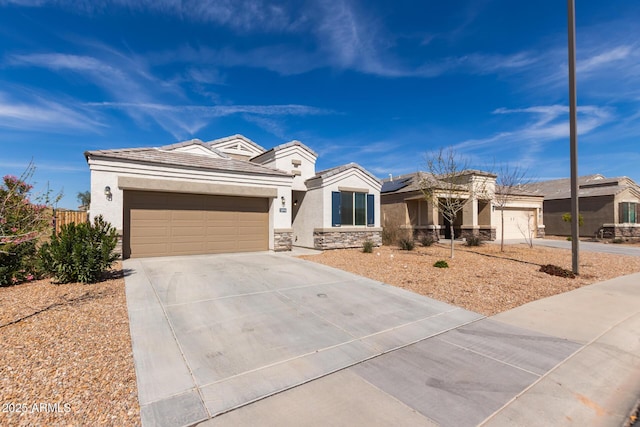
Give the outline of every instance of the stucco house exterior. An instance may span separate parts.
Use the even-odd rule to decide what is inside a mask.
[[[317,153],[299,141],[292,141],[267,150],[241,134],[205,142],[197,139],[159,147],[86,151],[85,155],[91,172],[91,218],[101,215],[115,227],[121,236],[123,258],[271,250],[284,252],[294,246],[324,249],[361,246],[366,239],[381,244],[380,209],[380,180],[354,162],[316,173]]]
[[[640,238],[640,186],[628,177],[620,177],[608,178],[598,174],[579,177],[579,210],[583,218],[584,223],[580,228],[580,235],[587,236],[610,238]],[[570,178],[544,181],[524,185],[524,189],[532,193],[544,196],[544,220],[548,234],[567,236],[571,234],[570,224],[562,220],[562,216],[571,211],[571,199]]]
[[[398,228],[416,237],[422,234],[431,235],[434,239],[451,238],[449,225],[435,203],[426,200],[420,188],[420,181],[429,175],[423,171],[384,179],[381,191],[381,207],[383,227]],[[468,182],[474,183],[474,188],[482,187],[475,196],[463,191],[459,193],[460,198],[472,198],[458,214],[454,222],[454,238],[465,238],[477,236],[484,240],[494,240],[501,237],[502,229],[501,213],[503,208],[496,202],[495,193],[501,189],[496,186],[496,175],[484,171],[470,170],[461,172],[458,178],[468,190]],[[521,239],[525,236],[536,238],[544,237],[545,229],[543,221],[543,197],[521,189],[517,189],[511,192],[504,205],[504,235],[505,239]],[[442,188],[448,187],[443,183]]]

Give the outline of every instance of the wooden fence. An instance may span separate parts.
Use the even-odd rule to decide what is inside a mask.
[[[54,221],[55,233],[56,235],[60,233],[62,226],[72,223],[79,223],[88,222],[88,212],[84,211],[55,211]]]

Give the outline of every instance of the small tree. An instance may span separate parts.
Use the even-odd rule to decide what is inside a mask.
[[[77,199],[80,204],[81,210],[88,210],[91,202],[91,192],[89,191],[86,191],[82,192],[78,192],[77,195]]]
[[[572,217],[571,213],[565,213],[564,215],[563,213],[562,219],[564,222],[571,223],[572,221]],[[584,218],[582,214],[579,214],[578,217],[578,224],[579,226],[583,226],[584,224]]]
[[[516,194],[520,186],[527,184],[531,181],[527,176],[526,170],[523,170],[518,167],[510,168],[508,165],[501,168],[496,179],[496,191],[494,197],[495,206],[500,210],[501,216],[501,244],[500,248],[503,253],[504,249],[504,212],[507,204],[514,194]]]
[[[476,182],[465,173],[468,169],[468,162],[460,157],[452,147],[445,149],[440,149],[437,153],[427,157],[427,174],[421,174],[418,181],[419,187],[427,201],[438,207],[444,218],[449,223],[451,238],[451,246],[450,257],[454,259],[454,222],[459,212],[472,200],[485,192],[486,186]]]
[[[20,282],[34,276],[34,263],[32,259],[35,255],[36,241],[47,234],[51,227],[52,211],[48,207],[58,202],[63,195],[59,194],[52,198],[50,190],[35,196],[30,193],[33,187],[29,182],[35,171],[35,167],[31,161],[20,177],[8,175],[4,176],[0,185],[0,285],[7,285]]]

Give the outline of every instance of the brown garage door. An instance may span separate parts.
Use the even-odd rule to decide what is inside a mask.
[[[143,257],[257,251],[268,250],[268,230],[269,224],[268,199],[264,198],[218,196],[137,191],[124,191],[124,257]]]

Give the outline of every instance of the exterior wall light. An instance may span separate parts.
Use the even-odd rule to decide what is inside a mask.
[[[108,201],[111,201],[112,199],[112,194],[110,186],[105,186],[104,191],[104,193]]]
[[[281,203],[283,207],[285,206],[286,202],[285,198],[283,195],[281,198]]]

